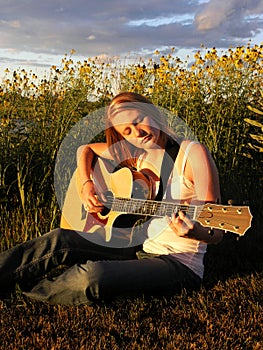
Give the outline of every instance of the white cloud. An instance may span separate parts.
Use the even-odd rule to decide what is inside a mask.
[[[91,41],[92,41],[96,39],[95,35],[90,35],[86,38]]]
[[[192,23],[194,19],[194,15],[188,14],[185,14],[181,15],[174,15],[166,17],[163,16],[154,18],[147,18],[135,20],[132,20],[127,23],[127,25],[132,26],[141,26],[145,25],[151,27],[156,27],[164,25],[166,25],[174,23],[180,23],[184,24],[188,23],[188,24]]]

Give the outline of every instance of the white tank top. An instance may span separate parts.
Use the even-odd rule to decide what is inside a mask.
[[[144,243],[143,246],[144,251],[149,253],[170,255],[185,265],[202,278],[204,271],[203,260],[207,245],[204,243],[188,238],[178,237],[169,226],[165,218],[153,218],[150,223],[148,229],[148,237]],[[168,181],[166,192],[164,196],[164,200],[169,201],[183,202],[187,201],[189,203],[196,198],[194,184],[186,178],[185,179],[184,172],[186,163],[189,152],[192,146],[195,142],[190,142],[185,151],[180,173],[179,175],[175,166]]]

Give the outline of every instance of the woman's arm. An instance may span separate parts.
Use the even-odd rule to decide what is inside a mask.
[[[103,203],[99,200],[95,190],[93,181],[92,180],[92,167],[95,156],[102,156],[105,158],[112,159],[112,158],[108,150],[108,147],[106,143],[96,143],[94,144],[84,145],[79,147],[77,151],[77,175],[79,187],[79,191],[81,195],[82,200],[85,207],[89,212],[100,212],[103,208]]]
[[[218,172],[215,164],[209,152],[206,147],[200,144],[195,144],[191,147],[186,164],[185,172],[185,176],[194,184],[197,198],[197,200],[194,204],[198,205],[206,203],[219,203],[221,199]],[[177,235],[195,239],[207,243],[219,243],[223,236],[223,231],[218,229],[212,230],[199,224],[200,223],[191,221],[183,212],[179,212],[179,216],[173,215],[168,221],[170,226]]]

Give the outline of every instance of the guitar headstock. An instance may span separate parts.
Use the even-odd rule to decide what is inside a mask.
[[[244,235],[247,230],[251,227],[252,217],[250,210],[248,206],[231,206],[208,203],[203,206],[198,207],[198,211],[196,219],[201,225],[206,227],[217,228],[227,231],[232,232],[239,235]]]

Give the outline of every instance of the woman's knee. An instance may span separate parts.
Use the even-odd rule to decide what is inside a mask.
[[[105,261],[88,261],[84,264],[82,264],[78,266],[78,271],[79,275],[83,275],[84,280],[85,278],[86,289],[86,293],[88,298],[93,300],[93,301],[101,299],[104,293],[103,293],[105,278],[107,279],[109,277],[104,273],[106,272],[104,267],[105,263]]]
[[[74,236],[72,231],[71,230],[67,230],[60,228],[56,228],[51,231],[47,233],[40,237],[44,240],[48,240],[52,243],[53,242],[57,244],[57,243],[64,244],[70,244],[70,242],[73,238]]]

